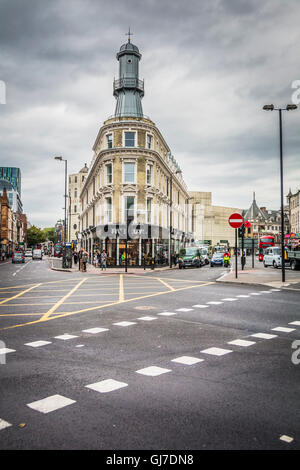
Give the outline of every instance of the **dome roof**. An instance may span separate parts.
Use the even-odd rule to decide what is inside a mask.
[[[85,165],[80,171],[80,173],[88,173],[88,168],[86,162]]]
[[[138,47],[131,43],[132,42],[128,42],[124,44],[120,47],[120,52],[127,51],[131,51],[139,53],[139,51]]]

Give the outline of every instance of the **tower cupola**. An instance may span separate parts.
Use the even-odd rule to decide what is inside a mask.
[[[130,38],[130,29],[129,34],[128,42],[122,45],[116,56],[119,63],[119,78],[114,81],[113,94],[117,101],[115,111],[115,116],[123,117],[127,116],[142,117],[143,113],[141,99],[144,95],[144,81],[139,80],[139,63],[141,56],[138,47],[131,43]]]

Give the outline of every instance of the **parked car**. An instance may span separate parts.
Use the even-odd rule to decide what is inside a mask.
[[[263,262],[264,267],[273,266],[274,268],[278,268],[282,266],[281,257],[281,249],[278,247],[270,247],[265,249],[264,257]]]
[[[210,266],[212,267],[217,266],[223,266],[223,259],[224,253],[220,252],[215,252],[212,257],[210,262]]]
[[[25,253],[25,257],[32,257],[32,250],[26,250]]]
[[[33,261],[34,259],[38,259],[42,260],[42,250],[40,249],[34,249],[32,253],[32,257]]]
[[[187,247],[189,248],[182,249],[180,252],[179,259],[178,257],[179,269],[180,269],[188,267],[195,267],[199,268],[205,264],[204,258],[201,254],[201,249],[200,249],[196,247]]]
[[[25,263],[25,257],[23,252],[14,252],[12,255],[12,263]]]

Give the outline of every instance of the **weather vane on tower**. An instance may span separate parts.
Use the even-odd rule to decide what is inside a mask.
[[[134,35],[133,34],[132,32],[131,34],[130,28],[129,26],[129,32],[124,35],[127,35],[128,37],[128,41],[130,44],[130,36]]]

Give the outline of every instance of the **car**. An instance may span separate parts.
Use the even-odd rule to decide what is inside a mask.
[[[185,268],[188,267],[195,267],[199,268],[205,264],[204,258],[201,254],[201,249],[196,247],[187,247],[187,248],[180,250],[180,254],[178,259],[179,269]]]
[[[12,263],[25,263],[25,257],[23,252],[14,252],[12,255]]]
[[[25,253],[25,257],[32,257],[32,250],[26,250]]]
[[[263,264],[265,268],[269,266],[274,266],[272,267],[277,268],[281,267],[281,248],[277,247],[267,247],[264,254]]]
[[[209,264],[209,257],[207,248],[201,248],[201,255],[203,256],[204,260],[204,261],[206,265]]]
[[[220,252],[215,252],[212,257],[210,262],[210,266],[212,267],[217,266],[223,266],[223,259],[224,253]]]
[[[42,250],[40,249],[34,249],[32,253],[32,257],[33,261],[34,259],[38,259],[42,260]]]

